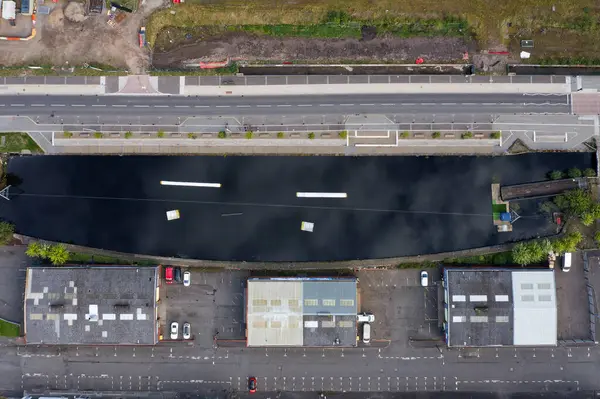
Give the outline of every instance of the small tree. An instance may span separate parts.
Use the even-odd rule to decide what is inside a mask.
[[[64,131],[63,136],[66,138],[71,138],[73,135],[73,133],[69,131]]]
[[[103,133],[99,132],[95,132],[94,135],[95,138],[99,139],[103,137]]]
[[[584,226],[590,226],[594,223],[595,219],[592,213],[588,212],[585,212],[581,217],[581,221]]]
[[[594,239],[596,243],[596,245],[600,247],[600,231],[599,231],[594,234]]]
[[[493,139],[500,139],[501,135],[502,134],[498,131],[495,131],[491,133],[490,136]]]
[[[515,245],[512,250],[512,257],[514,261],[518,264],[523,265],[527,265],[533,263],[533,255],[531,250],[526,243],[521,242]]]
[[[582,172],[580,169],[576,168],[570,168],[569,170],[568,168],[567,174],[569,178],[578,178],[582,177]]]
[[[6,222],[0,222],[0,245],[6,245],[12,240],[14,232],[14,227],[15,226],[10,223]]]
[[[245,137],[248,139],[252,139],[253,137],[253,132],[251,131],[247,131]]]
[[[400,138],[405,139],[409,138],[410,137],[410,133],[408,131],[404,131],[400,134]]]
[[[132,137],[133,135],[134,134],[130,131],[126,131],[128,132],[125,132],[125,138],[128,139]]]
[[[313,132],[309,132],[308,134],[308,138],[312,140],[313,139],[315,138],[315,133]]]
[[[224,131],[219,131],[218,134],[218,138],[219,138],[223,139],[227,137],[226,132]]]
[[[471,132],[466,132],[461,135],[462,140],[463,139],[469,139],[473,138],[473,133]]]
[[[583,171],[583,175],[586,177],[595,177],[596,175],[596,171],[594,169],[588,168]]]
[[[278,132],[277,134],[277,138],[284,138],[284,133],[282,132]]]
[[[553,249],[555,252],[560,254],[568,252],[573,252],[577,250],[577,245],[581,242],[583,238],[581,232],[574,232],[566,235],[558,239],[553,242]]]
[[[194,133],[188,133],[188,138],[192,139],[196,139],[197,137],[198,136]]]
[[[432,137],[433,139],[437,139],[441,137],[441,133],[438,131],[436,131],[432,133]]]
[[[564,174],[562,171],[558,170],[554,170],[554,171],[549,172],[548,177],[552,180],[558,180],[564,178]]]
[[[30,242],[26,251],[26,255],[30,257],[45,258],[46,258],[48,251],[48,245],[40,243],[41,242]]]
[[[161,129],[162,130],[158,130],[157,135],[158,138],[163,138],[165,134],[165,131]]]
[[[345,139],[347,138],[348,134],[348,133],[345,129],[344,131],[340,131],[338,135],[339,135],[340,138]]]
[[[50,247],[48,251],[48,258],[53,265],[63,265],[68,261],[69,257],[69,253],[63,244],[57,244]]]

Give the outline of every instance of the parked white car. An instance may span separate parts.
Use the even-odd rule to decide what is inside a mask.
[[[170,336],[171,340],[175,340],[178,339],[179,326],[177,322],[172,322],[170,328]]]
[[[185,271],[183,274],[183,283],[185,287],[190,286],[191,282],[191,274],[189,271]]]
[[[420,280],[421,284],[423,287],[427,287],[428,285],[428,275],[427,271],[421,271],[420,276]]]
[[[191,327],[190,323],[186,322],[183,326],[183,332],[182,330],[183,339],[185,339],[187,340],[191,338]]]

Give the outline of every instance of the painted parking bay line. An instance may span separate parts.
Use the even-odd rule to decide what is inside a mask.
[[[347,193],[331,192],[328,193],[324,192],[297,192],[296,195],[299,198],[347,198]]]
[[[160,185],[171,186],[196,187],[218,188],[220,188],[222,184],[218,183],[214,183],[192,182],[188,182],[166,181],[160,181]]]

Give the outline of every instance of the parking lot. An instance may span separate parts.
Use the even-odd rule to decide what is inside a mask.
[[[193,268],[182,268],[182,271],[191,271],[191,284],[187,287],[180,283],[164,284],[161,304],[163,308],[164,320],[161,324],[161,331],[165,332],[164,336],[165,340],[169,339],[169,326],[171,322],[178,322],[180,327],[179,339],[181,340],[181,326],[187,322],[191,324],[192,339],[196,346],[211,348],[215,339],[244,339],[245,335],[244,326],[244,288],[248,273],[240,271],[209,271]]]
[[[372,337],[373,341],[382,340],[389,340],[392,347],[405,348],[409,346],[418,345],[415,341],[435,341],[442,338],[438,322],[438,291],[441,285],[441,277],[438,269],[427,269],[429,276],[429,287],[422,287],[420,283],[420,270],[414,269],[401,269],[397,270],[365,270],[357,273],[360,283],[360,288],[362,311],[374,313],[375,321],[372,325]]]
[[[0,270],[2,278],[0,280],[0,318],[19,323],[23,323],[23,299],[25,284],[25,269],[30,265],[30,260],[25,254],[26,246],[2,246],[0,249]]]
[[[555,269],[555,279],[556,283],[558,316],[557,320],[558,336],[558,340],[585,339],[591,339],[590,333],[589,310],[587,295],[586,282],[584,277],[583,260],[583,252],[575,252],[572,256],[572,265],[569,272],[565,272],[561,270],[562,258],[558,259],[558,263]]]

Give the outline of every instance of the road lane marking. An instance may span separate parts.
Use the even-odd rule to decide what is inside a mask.
[[[166,181],[160,181],[160,185],[173,186],[198,187],[220,188],[222,184],[218,183],[210,183],[192,182],[188,182]]]
[[[143,108],[148,107],[149,107],[149,105],[134,105],[134,107],[145,107]]]
[[[369,103],[365,103],[361,104],[358,105],[362,106],[372,106],[375,104]]]
[[[347,198],[347,193],[325,192],[297,192],[296,195],[299,198]]]
[[[322,107],[329,106],[333,106],[333,104],[319,104],[319,106],[324,106]]]
[[[187,108],[190,106],[186,105],[175,105],[176,108]]]
[[[208,108],[211,106],[201,105],[197,105],[193,107],[197,108]]]
[[[87,105],[81,104],[73,104],[70,106],[77,107],[84,107]]]
[[[106,105],[104,104],[93,104],[92,107],[106,107]]]
[[[299,104],[298,107],[310,107],[313,105],[311,104]]]
[[[227,108],[231,106],[228,105],[218,105],[214,107],[218,108]]]
[[[123,105],[113,104],[112,107],[125,107],[128,105]]]
[[[257,107],[271,107],[271,105],[257,105]]]
[[[11,106],[18,107],[26,106],[23,104],[11,104]]]
[[[154,105],[154,107],[158,107],[163,108],[170,107],[167,105]]]
[[[32,107],[41,107],[45,106],[45,104],[31,104]]]
[[[385,106],[393,106],[396,104],[390,103],[383,103],[380,105]]]
[[[249,105],[237,105],[236,107],[240,108],[251,107]]]
[[[281,104],[277,105],[277,107],[290,107],[291,105],[284,104]]]
[[[340,106],[354,106],[354,104],[340,104]]]
[[[62,104],[51,104],[51,107],[63,107],[66,105]]]

